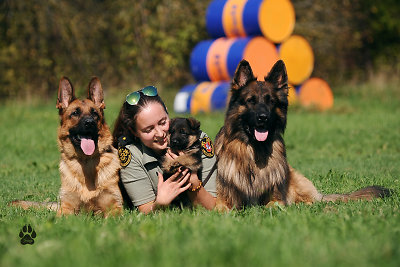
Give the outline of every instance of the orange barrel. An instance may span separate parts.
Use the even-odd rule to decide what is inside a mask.
[[[213,81],[230,80],[233,76],[240,60],[245,59],[249,61],[255,75],[262,79],[266,75],[267,75],[270,69],[279,58],[275,45],[263,37],[258,36],[253,38],[246,37],[244,38],[219,38],[213,41],[208,40],[200,42],[194,49],[191,54],[190,63],[192,73],[195,79],[199,81]]]
[[[288,87],[289,87],[288,92],[288,100],[289,106],[291,106],[296,105],[298,101],[298,97],[297,92],[295,87],[289,84]]]
[[[286,39],[292,34],[295,23],[295,12],[290,0],[214,0],[209,5],[206,12],[206,25],[208,33],[215,38],[224,36],[231,37],[241,37],[248,36],[263,35],[274,43],[279,43]]]
[[[327,110],[333,106],[334,100],[333,94],[331,89],[327,82],[322,79],[318,78],[310,78],[299,87],[298,97],[301,105],[315,107],[321,110]]]
[[[288,39],[281,44],[278,48],[280,58],[284,61],[287,69],[288,78],[289,82],[295,85],[299,85],[309,78],[313,70],[314,66],[314,55],[312,49],[310,45],[305,38],[297,35],[293,35]]]
[[[225,108],[227,103],[228,95],[230,88],[230,82],[200,82],[202,83],[188,85],[182,88],[178,93],[175,98],[174,103],[174,111],[177,113],[187,113],[196,114],[201,112],[205,112],[205,113],[213,111],[221,110]]]

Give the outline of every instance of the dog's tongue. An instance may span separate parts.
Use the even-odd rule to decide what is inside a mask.
[[[82,138],[81,141],[81,148],[84,153],[89,156],[92,155],[95,149],[95,144],[93,140],[92,139],[88,139]]]
[[[268,136],[268,131],[263,132],[255,130],[255,134],[256,140],[261,142],[266,140]]]

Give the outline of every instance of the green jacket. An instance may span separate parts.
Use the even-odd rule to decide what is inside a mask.
[[[136,207],[155,200],[157,193],[158,178],[157,173],[162,173],[158,159],[155,155],[152,150],[141,144],[130,144],[119,148],[119,154],[122,168],[120,173],[121,175],[121,180],[134,206]],[[203,180],[207,177],[216,161],[216,158],[214,154],[214,149],[210,139],[203,131],[200,137],[202,141],[202,162],[203,166],[201,175]],[[216,170],[215,170],[204,187],[210,194],[216,197]]]

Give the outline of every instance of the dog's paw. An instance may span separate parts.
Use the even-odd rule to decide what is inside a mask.
[[[24,225],[19,234],[20,239],[21,237],[20,243],[23,245],[30,244],[30,245],[34,244],[34,238],[36,238],[36,233],[33,228],[29,225]]]
[[[216,203],[216,205],[214,209],[219,212],[222,213],[226,213],[230,212],[231,209],[229,208],[225,202],[226,201],[223,201],[217,198]]]

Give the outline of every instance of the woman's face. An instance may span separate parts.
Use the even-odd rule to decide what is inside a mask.
[[[160,154],[168,147],[167,138],[169,127],[169,119],[168,115],[161,104],[154,102],[152,102],[145,106],[144,106],[137,116],[136,121],[136,129],[135,136],[138,137],[145,146],[153,150],[155,153]]]

